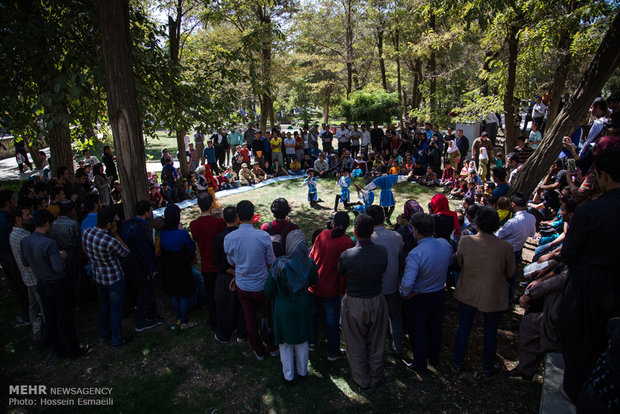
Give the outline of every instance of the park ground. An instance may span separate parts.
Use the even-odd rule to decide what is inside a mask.
[[[76,322],[80,341],[92,344],[95,349],[75,361],[57,360],[50,350],[39,350],[30,339],[28,326],[16,326],[15,306],[4,288],[0,298],[0,308],[2,391],[7,392],[9,384],[44,384],[57,387],[112,387],[113,407],[86,407],[82,411],[135,413],[204,412],[219,413],[242,412],[293,413],[352,412],[487,413],[533,413],[538,411],[542,380],[539,374],[530,383],[500,374],[487,383],[476,377],[481,363],[482,345],[481,317],[477,318],[471,335],[465,372],[460,375],[451,373],[449,364],[456,328],[458,303],[453,299],[451,288],[448,294],[441,365],[422,377],[395,360],[386,344],[385,382],[373,389],[364,392],[353,382],[347,361],[327,362],[324,334],[315,352],[310,352],[310,377],[291,386],[282,383],[280,358],[267,357],[264,361],[256,361],[247,341],[241,344],[222,345],[213,340],[213,333],[206,325],[205,309],[192,312],[191,317],[200,324],[189,331],[170,330],[173,317],[165,297],[159,302],[168,323],[136,335],[133,316],[124,320],[124,332],[134,336],[133,342],[116,350],[97,342],[97,300],[76,311]],[[301,180],[292,180],[218,200],[222,206],[232,205],[243,199],[252,199],[263,221],[270,220],[269,205],[275,197],[287,197],[292,207],[291,219],[309,236],[314,229],[326,223],[336,190],[335,180],[319,181],[319,196],[325,201],[320,208],[310,208],[306,202],[306,188],[301,186]],[[518,358],[518,331],[521,309],[517,307],[515,311],[507,312],[500,322],[498,361],[506,370],[515,366]],[[402,183],[395,187],[398,214],[407,199],[414,198],[423,206],[427,205],[434,192],[414,184]],[[199,213],[195,207],[183,211],[184,226]],[[66,408],[36,407],[30,412],[67,412]],[[412,358],[410,346],[406,344],[407,357]],[[6,393],[1,403],[7,405]]]

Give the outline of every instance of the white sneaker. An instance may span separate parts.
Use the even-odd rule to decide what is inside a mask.
[[[253,351],[255,356],[257,360],[261,361],[264,360],[264,356],[257,355],[259,354],[255,351]]]

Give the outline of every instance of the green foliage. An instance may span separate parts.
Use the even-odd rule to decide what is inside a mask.
[[[344,117],[350,122],[364,122],[368,124],[375,122],[386,124],[390,123],[392,118],[398,116],[399,112],[399,105],[398,98],[396,93],[387,93],[384,89],[366,90],[352,92],[348,99],[344,99],[340,104],[340,115]]]
[[[491,112],[498,114],[502,111],[503,102],[501,98],[495,95],[489,96],[483,96],[478,89],[469,93],[465,94],[462,106],[451,109],[454,115],[453,122],[468,123],[478,121],[487,114]]]

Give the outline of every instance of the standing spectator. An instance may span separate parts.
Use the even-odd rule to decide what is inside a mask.
[[[213,251],[212,255],[214,264],[218,267],[218,273],[215,284],[216,326],[215,339],[222,344],[226,344],[230,343],[233,330],[236,328],[237,332],[237,342],[244,342],[246,335],[245,321],[239,300],[235,292],[230,290],[229,287],[235,275],[235,268],[228,262],[224,248],[224,238],[230,233],[238,229],[239,222],[236,207],[230,206],[224,209],[222,214],[226,224],[226,228],[215,236],[213,244]]]
[[[362,137],[362,132],[358,130],[358,126],[357,124],[353,124],[353,129],[350,133],[350,147],[351,153],[353,157],[356,157],[360,150],[360,144]]]
[[[22,279],[27,289],[28,295],[28,302],[29,320],[32,330],[32,337],[35,342],[41,342],[44,338],[42,334],[43,308],[40,296],[37,290],[37,278],[32,268],[25,265],[22,255],[22,249],[21,244],[22,240],[32,234],[27,229],[31,224],[32,216],[29,209],[20,207],[12,209],[10,216],[13,227],[10,236],[10,246]]]
[[[74,324],[73,303],[70,285],[64,272],[63,254],[59,251],[57,243],[47,236],[51,228],[54,217],[48,210],[42,210],[37,213],[34,222],[35,231],[30,235],[21,240],[22,258],[24,266],[31,268],[38,279],[37,290],[41,299],[45,321],[45,337],[53,346],[57,357],[61,358],[66,355],[73,359],[88,351],[88,346],[83,347],[79,345]]]
[[[275,162],[276,160],[279,161],[280,166],[284,166],[284,163],[281,146],[282,146],[282,140],[275,132],[272,136],[270,143],[272,161]]]
[[[328,360],[333,361],[343,358],[347,355],[340,348],[339,322],[340,318],[340,297],[346,289],[346,281],[343,276],[338,270],[338,261],[343,251],[354,247],[354,243],[346,234],[346,229],[349,224],[349,215],[345,212],[339,212],[334,216],[333,228],[324,230],[317,236],[310,252],[310,256],[315,262],[318,268],[318,282],[308,290],[314,295],[315,308],[314,313],[314,334],[310,341],[310,350],[314,350],[317,338],[317,330],[316,325],[319,313],[319,307],[323,307],[325,313],[328,348]]]
[[[533,121],[532,126],[535,122],[540,127],[543,123],[545,115],[546,115],[547,107],[542,101],[542,97],[537,97],[534,105],[532,109],[531,116]]]
[[[486,150],[487,160],[493,157],[493,143],[489,140],[486,132],[483,132],[480,137],[475,139],[472,145],[472,158],[477,166],[480,166],[480,156],[481,152],[480,150],[483,146]],[[488,180],[490,177],[490,170],[486,169],[487,176],[480,177],[484,180]]]
[[[225,168],[225,161],[226,153],[229,147],[227,139],[227,135],[224,128],[222,128],[218,131],[211,137],[215,150],[215,155],[219,168]],[[219,173],[219,169],[214,169],[214,173]]]
[[[110,145],[105,145],[103,150],[102,161],[105,166],[105,175],[108,177],[112,177],[112,182],[118,179],[117,169],[116,168],[115,161],[116,157],[113,154]]]
[[[75,300],[78,306],[84,305],[88,287],[86,281],[82,276],[81,241],[81,229],[80,224],[76,219],[75,204],[69,200],[65,200],[60,203],[60,212],[59,216],[54,222],[51,228],[50,237],[56,241],[60,250],[66,252],[65,263],[65,272],[72,287]]]
[[[400,293],[404,299],[404,309],[414,356],[413,369],[423,373],[427,371],[427,362],[438,368],[440,352],[442,347],[442,331],[446,293],[444,287],[446,280],[449,266],[452,260],[453,252],[451,245],[445,240],[441,238],[434,238],[435,224],[433,217],[423,213],[413,214],[411,221],[417,245],[407,256],[405,270],[400,285]]]
[[[183,330],[195,327],[197,323],[188,320],[188,315],[191,297],[196,293],[193,275],[192,264],[195,260],[196,245],[187,231],[180,226],[180,209],[177,205],[173,204],[166,207],[164,214],[164,227],[160,235],[162,253],[161,258],[161,270],[164,289],[171,297],[172,306],[175,311],[177,320],[174,327]]]
[[[381,149],[381,144],[385,135],[383,129],[379,127],[377,123],[373,123],[373,128],[370,132],[372,149],[376,151]]]
[[[597,182],[602,194],[595,200],[584,203],[577,209],[564,240],[561,252],[562,259],[568,266],[568,275],[560,306],[560,342],[565,363],[564,389],[572,401],[576,402],[582,385],[592,370],[598,357],[607,347],[609,338],[606,329],[607,320],[620,316],[620,288],[618,284],[618,270],[620,266],[620,256],[617,248],[620,243],[620,217],[617,212],[620,201],[620,148],[616,146],[598,151],[594,156],[594,164],[597,177]]]
[[[201,262],[200,267],[205,287],[207,306],[209,316],[208,325],[214,332],[216,329],[217,316],[215,297],[215,287],[218,274],[218,269],[213,260],[213,247],[215,236],[224,230],[226,225],[223,219],[214,217],[211,213],[213,198],[209,192],[203,191],[198,194],[198,205],[201,211],[200,217],[190,223],[190,231],[199,249]]]
[[[305,143],[304,136],[297,131],[295,131],[293,136],[295,140],[295,156],[297,160],[301,160],[303,158],[304,154],[304,149]]]
[[[436,194],[431,200],[429,204],[429,209],[435,221],[435,236],[443,238],[449,241],[453,232],[456,238],[460,237],[460,224],[456,212],[450,210],[449,203],[445,195],[443,194]]]
[[[528,143],[532,150],[535,151],[538,147],[542,141],[542,137],[541,133],[538,129],[539,124],[537,122],[533,122],[531,128],[530,134],[529,136]]]
[[[14,144],[16,155],[17,160],[20,173],[23,173],[23,164],[25,164],[32,170],[34,170],[32,163],[29,160],[26,150],[26,144],[24,139],[21,135],[14,138]]]
[[[189,166],[190,172],[194,172],[199,165],[199,157],[201,156],[194,147],[194,143],[189,143],[189,149],[188,147],[189,157]]]
[[[224,239],[224,247],[229,263],[235,267],[235,276],[231,282],[231,289],[234,288],[241,303],[245,319],[247,333],[256,358],[260,361],[264,359],[265,353],[265,348],[259,334],[256,315],[258,309],[262,309],[266,317],[267,324],[272,327],[270,307],[264,293],[264,287],[268,271],[275,261],[271,240],[267,233],[253,228],[252,221],[254,214],[254,206],[250,201],[244,200],[237,204],[237,212],[240,224],[238,229],[228,234]],[[273,345],[272,338],[267,338],[267,350],[272,357],[279,354],[278,348]]]
[[[341,123],[340,128],[336,132],[335,137],[338,143],[338,156],[342,156],[343,152],[346,150],[351,150],[350,135],[349,129],[346,128],[346,124]]]
[[[97,220],[97,214],[99,207],[99,198],[95,195],[90,195],[87,199],[85,205],[86,216],[84,218],[81,223],[81,232],[88,228],[92,228],[96,226]]]
[[[103,164],[99,164],[95,165],[94,170],[94,183],[99,195],[100,202],[101,206],[105,207],[111,205],[112,201],[110,192],[109,179],[104,173],[103,168]]]
[[[323,151],[324,152],[328,154],[330,153],[333,147],[332,144],[333,138],[333,134],[329,128],[329,126],[325,126],[325,130],[321,133],[321,139]]]
[[[204,146],[204,135],[202,132],[202,130],[198,129],[194,134],[194,141],[197,154],[197,155],[199,159],[199,164],[204,164],[205,160],[205,158],[203,152],[205,147]]]
[[[485,116],[483,120],[485,123],[485,133],[486,131],[491,142],[495,145],[496,138],[498,129],[498,116],[492,111]]]
[[[133,257],[138,263],[133,268],[136,274],[132,275],[134,279],[140,281],[137,291],[136,310],[136,321],[135,332],[141,332],[152,328],[159,324],[163,324],[163,320],[158,314],[155,295],[155,279],[159,271],[156,260],[154,240],[148,226],[148,221],[152,216],[152,210],[149,201],[143,200],[137,202],[135,208],[135,217],[126,221],[122,228],[122,239],[131,251]]]
[[[213,146],[213,142],[211,139],[207,141],[207,147],[204,148],[203,152],[204,160],[205,158],[207,164],[209,164],[214,172],[218,172],[219,170],[217,167],[217,161],[216,156],[215,149]]]
[[[92,167],[100,163],[100,162],[97,157],[93,156],[90,155],[89,150],[87,150],[87,149],[83,151],[84,160],[84,166],[88,165]]]
[[[10,242],[11,224],[9,217],[9,213],[16,205],[15,199],[12,191],[8,190],[0,190],[0,264],[7,278],[7,285],[12,292],[18,305],[18,311],[22,316],[19,317],[25,320],[28,314],[28,300],[27,289],[20,277],[16,262],[11,250]]]
[[[469,151],[469,141],[467,137],[465,137],[462,129],[457,129],[456,145],[460,153],[460,158],[457,170],[461,170],[463,166],[464,161]]]
[[[308,249],[304,233],[299,230],[294,230],[286,237],[286,254],[278,258],[270,270],[265,286],[265,296],[273,301],[274,343],[279,345],[281,364],[282,362],[284,380],[288,382],[293,381],[295,372],[302,378],[308,376],[308,360],[309,352],[308,341],[312,334],[312,298],[307,288],[318,280],[318,271],[316,265],[308,255]]]
[[[261,230],[267,232],[271,237],[275,256],[278,257],[285,254],[285,244],[286,238],[291,231],[298,229],[298,227],[287,217],[291,210],[287,200],[285,198],[277,198],[272,203],[270,209],[275,219],[269,223],[265,223],[261,226]]]
[[[506,287],[506,279],[510,278],[514,272],[515,266],[514,256],[511,245],[507,242],[499,239],[492,234],[499,228],[499,217],[496,211],[489,207],[483,206],[478,209],[475,219],[479,232],[475,235],[462,238],[459,243],[457,254],[457,260],[462,271],[454,295],[459,302],[459,321],[456,334],[452,364],[452,370],[457,373],[461,371],[464,364],[467,345],[476,311],[482,312],[484,337],[483,342],[482,378],[488,380],[499,371],[494,366],[496,354],[498,325],[501,314],[509,308],[508,291]]]
[[[243,140],[243,136],[240,128],[227,135],[227,139],[229,146],[226,153],[226,164],[229,165],[231,164],[237,147],[242,144]]]
[[[371,133],[368,129],[366,125],[367,124],[362,124],[361,129],[361,147],[367,150],[371,142]]]
[[[83,248],[91,263],[93,278],[96,284],[99,298],[99,340],[103,343],[111,333],[111,346],[117,347],[129,342],[123,335],[122,330],[123,298],[125,290],[125,280],[123,271],[119,260],[129,255],[129,251],[117,232],[116,208],[109,206],[101,209],[98,213],[96,228],[86,229],[82,235]]]
[[[381,293],[383,275],[388,265],[388,255],[385,247],[374,244],[370,239],[373,232],[373,219],[366,215],[360,215],[354,221],[354,232],[358,241],[358,245],[343,252],[338,262],[338,270],[347,280],[346,293],[342,301],[342,309],[341,314],[343,335],[347,349],[347,355],[353,378],[358,385],[364,389],[377,385],[384,377],[384,360],[385,342],[388,325],[388,308],[384,297]]]
[[[388,253],[388,263],[382,279],[382,293],[385,298],[388,307],[389,321],[389,325],[392,338],[392,349],[397,358],[401,359],[403,348],[403,329],[402,306],[400,295],[398,291],[398,287],[400,278],[399,259],[404,243],[401,235],[394,231],[386,229],[384,224],[385,216],[382,208],[377,205],[372,205],[366,210],[366,214],[373,219],[374,229],[371,240],[374,244],[385,247]]]
[[[253,123],[249,123],[247,129],[244,133],[243,138],[248,148],[252,148],[253,140],[254,142],[256,132],[253,127]]]
[[[284,143],[286,154],[286,166],[290,165],[291,159],[295,156],[296,148],[296,142],[294,138],[292,136],[290,132],[287,132],[286,138],[284,139]],[[284,168],[284,163],[283,166]]]
[[[536,233],[536,218],[527,211],[527,201],[521,193],[516,193],[511,196],[512,208],[515,212],[514,216],[508,220],[496,234],[497,237],[510,243],[513,249],[515,261],[515,273],[508,279],[509,287],[509,299],[512,303],[514,299],[514,294],[516,283],[517,270],[522,260],[522,250],[528,237],[533,237]]]

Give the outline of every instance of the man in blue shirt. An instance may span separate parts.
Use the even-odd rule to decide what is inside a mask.
[[[413,368],[419,372],[427,372],[427,361],[434,366],[438,366],[442,340],[442,331],[446,293],[444,289],[448,268],[454,253],[449,243],[444,238],[434,238],[435,228],[435,222],[432,216],[422,213],[417,213],[411,218],[411,223],[414,229],[414,236],[418,244],[407,256],[405,269],[399,288],[403,300],[405,317],[414,355]]]
[[[235,276],[230,286],[231,290],[235,289],[245,316],[247,333],[256,358],[260,361],[264,359],[265,349],[257,328],[256,312],[261,307],[268,318],[271,327],[271,309],[264,293],[264,287],[268,272],[275,259],[270,235],[266,232],[253,228],[252,222],[254,215],[254,206],[249,200],[243,200],[237,204],[237,212],[240,224],[238,229],[229,233],[224,239],[224,248],[229,264],[235,268]],[[274,346],[271,338],[268,344],[268,350],[271,356],[279,355],[278,347]]]

